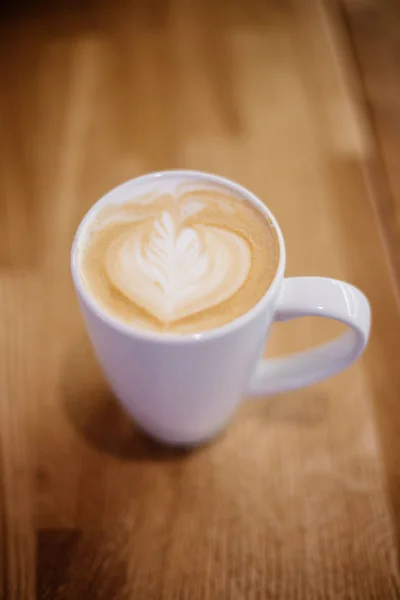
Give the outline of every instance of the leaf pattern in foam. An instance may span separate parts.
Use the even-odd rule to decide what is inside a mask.
[[[138,226],[128,235],[121,235],[110,247],[107,254],[107,269],[111,282],[129,299],[166,324],[219,304],[236,292],[244,282],[251,266],[251,253],[247,242],[235,233],[216,227],[201,224],[182,228],[179,224],[179,216],[165,210],[160,216],[152,221],[150,232],[148,222]]]
[[[178,232],[171,214],[164,211],[159,219],[155,221],[153,230],[149,238],[149,242],[138,255],[138,265],[147,276],[162,290],[166,307],[168,313],[173,313],[176,305],[193,292],[194,285],[198,283],[207,270],[209,258],[207,251],[203,248],[197,232],[192,228],[185,228]]]

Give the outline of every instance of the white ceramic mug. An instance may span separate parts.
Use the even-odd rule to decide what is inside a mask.
[[[146,178],[159,183],[169,172],[153,173],[127,182],[109,192],[90,209],[79,226],[72,248],[71,263],[73,279],[88,332],[99,361],[116,396],[141,427],[152,436],[164,442],[176,444],[196,444],[207,440],[224,428],[245,395],[267,395],[294,389],[315,383],[344,369],[359,357],[367,344],[370,328],[370,305],[364,294],[352,285],[329,278],[311,277],[285,278],[285,245],[279,226],[272,214],[254,194],[235,183],[220,177],[195,171],[173,171],[176,176],[223,185],[236,196],[252,204],[273,223],[279,240],[280,258],[275,278],[263,298],[246,313],[229,323],[213,330],[191,335],[170,335],[141,331],[124,324],[105,312],[88,293],[82,281],[76,252],[84,230],[90,223],[98,209],[109,203],[129,201],[134,195],[136,186]],[[329,343],[280,359],[264,360],[262,356],[271,325],[275,321],[284,321],[303,316],[328,317],[345,323],[350,329]]]

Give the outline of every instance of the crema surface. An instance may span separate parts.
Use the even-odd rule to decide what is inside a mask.
[[[103,310],[122,321],[137,328],[169,333],[189,333],[207,330],[226,324],[247,311],[262,297],[270,285],[276,272],[279,256],[278,242],[274,228],[263,215],[249,203],[238,198],[225,188],[198,183],[163,182],[121,203],[112,202],[99,209],[89,224],[85,241],[78,250],[82,277],[87,290]]]

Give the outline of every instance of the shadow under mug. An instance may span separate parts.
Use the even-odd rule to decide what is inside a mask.
[[[369,302],[362,292],[350,284],[329,278],[315,277],[284,278],[285,264],[285,248],[283,236],[276,219],[255,195],[238,184],[221,177],[201,172],[181,170],[153,173],[131,180],[110,191],[91,208],[79,226],[72,246],[71,263],[73,281],[91,342],[111,388],[124,407],[147,433],[161,441],[172,444],[198,444],[208,440],[224,428],[245,395],[267,395],[294,389],[315,383],[346,368],[359,357],[368,342],[371,318]],[[98,209],[111,202],[124,203],[132,198],[138,185],[152,181],[160,187],[160,179],[176,176],[201,183],[223,186],[238,198],[253,205],[273,224],[278,237],[280,256],[275,278],[265,294],[248,312],[227,324],[212,330],[190,335],[168,335],[142,331],[124,324],[105,312],[88,293],[82,280],[77,253],[83,232]],[[316,316],[334,319],[348,325],[348,330],[333,341],[280,359],[261,359],[270,328],[274,321],[284,321],[303,316]]]

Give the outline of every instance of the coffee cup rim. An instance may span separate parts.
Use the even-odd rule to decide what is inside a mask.
[[[122,183],[108,191],[91,206],[78,225],[72,244],[70,259],[72,278],[77,291],[80,298],[91,312],[95,314],[104,324],[130,337],[160,344],[173,344],[196,343],[208,341],[222,337],[231,332],[243,327],[260,313],[268,303],[278,292],[278,288],[283,279],[286,263],[286,253],[283,235],[277,220],[273,214],[257,195],[239,183],[222,176],[199,170],[174,169],[151,172],[135,177]],[[95,301],[83,282],[78,260],[79,243],[87,225],[98,210],[109,202],[113,196],[120,194],[128,187],[164,177],[178,177],[201,180],[223,186],[233,192],[235,196],[249,202],[259,210],[272,225],[277,235],[279,250],[279,258],[277,267],[273,280],[264,294],[248,311],[229,322],[209,330],[187,334],[163,333],[137,328],[109,314]]]

